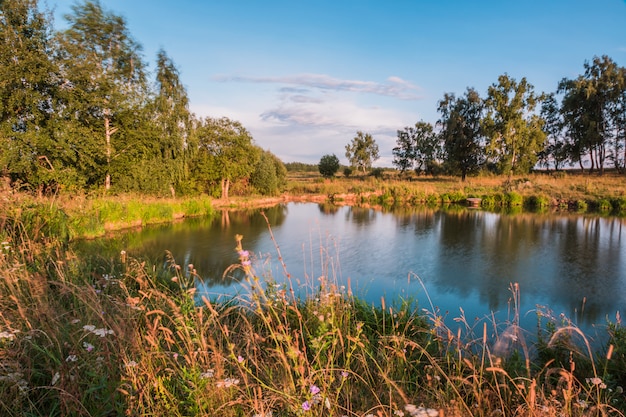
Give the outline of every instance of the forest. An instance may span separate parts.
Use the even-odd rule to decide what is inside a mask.
[[[278,195],[288,172],[280,158],[256,144],[252,134],[238,121],[223,117],[199,117],[190,111],[187,93],[175,63],[163,49],[157,53],[155,70],[150,74],[139,42],[133,38],[123,17],[103,8],[100,2],[87,0],[75,4],[67,17],[67,30],[55,31],[50,11],[44,10],[37,0],[5,0],[0,3],[0,173],[4,186],[36,194],[100,192],[109,193],[137,192],[156,196],[205,195],[227,198],[229,193]],[[601,174],[608,168],[624,173],[626,140],[626,70],[605,55],[584,63],[584,73],[573,79],[562,79],[553,93],[538,93],[524,77],[519,81],[503,73],[483,97],[471,87],[461,95],[446,93],[437,106],[440,118],[435,124],[421,121],[398,130],[393,164],[402,172],[414,170],[420,173],[458,175],[463,179],[476,173],[519,174],[539,168],[556,169],[573,167]],[[345,150],[351,165],[364,174],[378,156],[378,148],[370,134],[359,131]],[[370,146],[358,147],[365,138]]]

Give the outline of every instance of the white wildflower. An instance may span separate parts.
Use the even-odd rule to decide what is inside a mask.
[[[219,388],[228,388],[232,386],[237,385],[239,384],[239,380],[234,378],[227,378],[225,379],[217,382],[216,386]]]
[[[601,378],[595,377],[591,378],[586,378],[586,382],[591,384],[594,385],[601,385],[602,383],[602,382]]]
[[[84,325],[83,328],[84,330],[89,332],[93,332],[96,328],[94,325],[88,324],[89,325]]]
[[[205,372],[201,373],[200,377],[204,379],[206,379],[213,378],[214,374],[214,370],[213,369],[209,369]]]
[[[11,341],[14,340],[15,336],[15,335],[13,332],[3,331],[1,332],[0,333],[0,339],[6,339]]]
[[[69,355],[65,360],[67,362],[75,362],[79,359],[78,358],[77,356],[72,354],[73,355]]]
[[[60,375],[59,372],[56,372],[53,376],[51,381],[51,385],[55,385],[59,380],[60,379]]]
[[[114,334],[114,331],[109,329],[101,328],[91,331],[93,333],[101,337],[104,337],[109,334]]]

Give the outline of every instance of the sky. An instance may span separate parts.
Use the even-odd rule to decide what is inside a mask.
[[[626,0],[289,0],[100,0],[104,9],[124,17],[134,40],[143,46],[143,56],[153,77],[158,49],[163,49],[174,62],[188,93],[191,111],[199,117],[226,117],[241,122],[252,135],[257,145],[272,152],[285,162],[318,163],[323,155],[334,154],[346,165],[345,147],[359,131],[371,134],[379,147],[381,157],[373,166],[391,167],[397,132],[422,120],[434,124],[438,121],[437,105],[445,93],[464,94],[467,88],[475,88],[484,98],[489,87],[504,73],[519,81],[525,77],[538,93],[556,91],[560,79],[576,77],[584,72],[584,63],[606,54],[621,66],[626,66]],[[64,14],[70,13],[75,0],[42,0],[41,4],[53,10],[56,30],[67,28]]]

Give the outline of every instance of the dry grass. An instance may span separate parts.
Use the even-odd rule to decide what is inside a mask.
[[[436,309],[419,310],[411,302],[398,300],[390,305],[368,306],[335,284],[331,258],[322,267],[320,277],[309,277],[307,294],[297,294],[294,285],[276,285],[270,276],[258,275],[263,261],[251,259],[240,236],[235,243],[240,262],[224,273],[238,275],[249,291],[234,299],[197,299],[194,284],[197,277],[193,265],[178,265],[173,258],[164,270],[122,255],[112,264],[93,264],[76,258],[51,241],[34,243],[16,228],[12,235],[4,235],[0,257],[0,414],[10,416],[88,416],[125,415],[184,416],[479,416],[595,416],[624,415],[623,381],[625,336],[618,316],[612,328],[610,349],[603,355],[594,355],[584,335],[570,323],[542,315],[545,323],[534,345],[518,325],[519,287],[511,285],[512,318],[504,324],[488,320],[472,326],[460,316],[457,331],[447,327]]]

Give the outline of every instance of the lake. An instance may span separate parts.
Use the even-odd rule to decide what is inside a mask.
[[[255,258],[254,267],[259,276],[271,275],[278,284],[289,280],[300,291],[310,291],[318,285],[318,277],[324,276],[370,303],[380,305],[383,296],[388,307],[402,299],[416,300],[419,308],[436,309],[450,323],[463,312],[470,323],[494,314],[499,322],[513,318],[511,283],[519,283],[521,323],[530,330],[537,322],[537,307],[558,317],[562,314],[587,331],[595,324],[603,326],[626,308],[626,242],[624,218],[566,214],[538,214],[532,213],[502,214],[463,208],[433,209],[425,207],[378,210],[367,208],[309,203],[290,203],[264,209],[274,237],[272,241],[267,222],[259,210],[222,212],[213,218],[194,218],[171,224],[149,227],[93,241],[77,242],[76,251],[106,257],[118,256],[120,249],[126,249],[131,256],[162,262],[167,249],[182,266],[192,263],[202,278],[198,284],[199,292],[214,298],[221,294],[235,294],[246,290],[233,276],[223,276],[223,272],[238,259],[235,249],[235,234],[243,235],[243,245]]]

